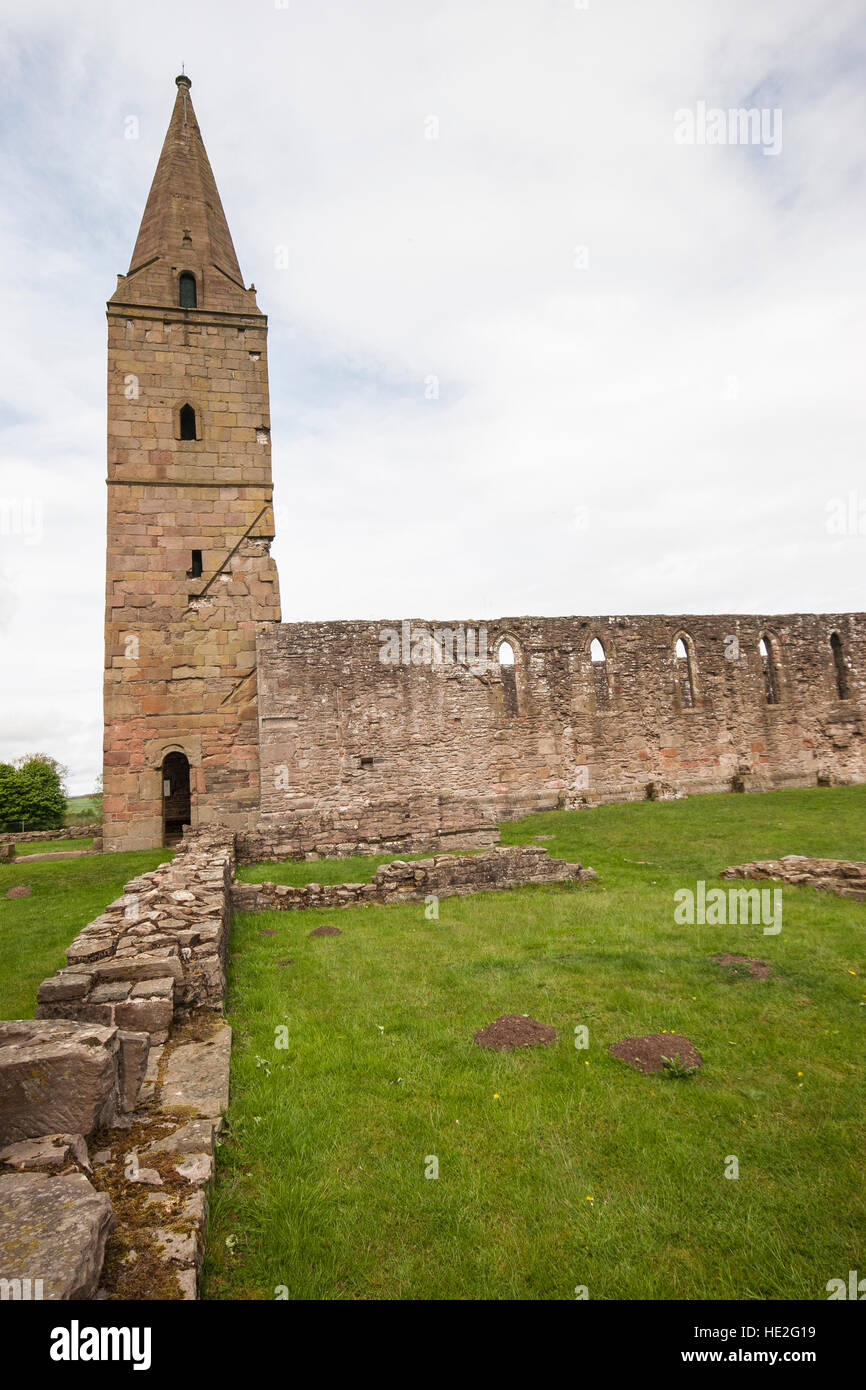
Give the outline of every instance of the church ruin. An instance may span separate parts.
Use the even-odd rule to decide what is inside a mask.
[[[183,76],[131,259],[108,304],[108,528],[105,640],[104,843],[107,850],[155,847],[175,838],[186,825],[222,824],[239,833],[246,855],[492,843],[498,821],[528,812],[614,800],[866,780],[863,671],[866,667],[866,626],[863,614],[579,617],[281,623],[278,575],[269,549],[274,535],[266,319],[244,282],[191,101],[189,77]]]

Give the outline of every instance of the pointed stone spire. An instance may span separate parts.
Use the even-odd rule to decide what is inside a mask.
[[[177,92],[173,112],[149,193],[127,275],[120,278],[112,301],[176,308],[181,304],[179,277],[185,273],[196,277],[196,308],[247,313],[256,311],[254,292],[245,289],[232,239],[192,104],[190,78],[183,73],[176,78]]]

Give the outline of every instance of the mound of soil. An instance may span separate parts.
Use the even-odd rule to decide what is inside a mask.
[[[768,962],[759,958],[749,958],[739,955],[725,953],[709,957],[713,962],[727,969],[730,974],[737,975],[747,974],[753,978],[765,980],[771,978],[771,970]]]
[[[5,892],[5,898],[22,898],[31,895],[32,891],[32,887],[25,885],[16,885]]]
[[[323,925],[307,933],[308,935],[317,937],[322,936],[330,936],[342,934],[341,930],[335,926],[331,925]]]
[[[548,1045],[556,1040],[556,1029],[526,1016],[518,1015],[503,1015],[474,1034],[474,1041],[478,1046],[496,1050],[511,1050],[515,1048]]]
[[[664,1068],[663,1058],[674,1059],[678,1054],[680,1065],[684,1067],[701,1066],[703,1060],[688,1037],[672,1033],[628,1037],[611,1045],[608,1050],[612,1055],[625,1061],[645,1074],[662,1072]]]

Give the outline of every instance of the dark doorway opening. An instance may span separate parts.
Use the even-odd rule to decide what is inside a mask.
[[[182,838],[183,828],[191,823],[191,801],[190,764],[185,754],[178,752],[172,752],[165,757],[162,768],[163,814],[164,842],[167,846]]]

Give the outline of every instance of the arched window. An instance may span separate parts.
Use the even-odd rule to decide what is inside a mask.
[[[838,633],[834,632],[831,636],[830,643],[833,655],[838,699],[843,700],[849,699],[849,690],[848,673],[841,639]]]
[[[519,715],[518,693],[516,677],[516,661],[514,648],[509,641],[504,640],[499,643],[497,650],[497,657],[503,694],[503,711],[506,718],[515,718]]]
[[[678,637],[675,644],[675,660],[676,680],[683,708],[695,708],[695,693],[691,651],[690,646],[683,637]]]
[[[189,309],[197,307],[197,289],[195,276],[187,271],[179,276],[179,303],[182,308]]]
[[[190,404],[186,404],[181,407],[180,414],[180,438],[183,440],[194,440],[197,438],[196,427],[196,417],[194,408]]]
[[[769,706],[779,704],[778,682],[772,639],[762,635],[759,644],[759,651],[761,659],[766,702]]]
[[[593,638],[590,647],[590,653],[593,675],[594,690],[597,710],[608,709],[610,705],[610,696],[606,652],[599,638]]]

